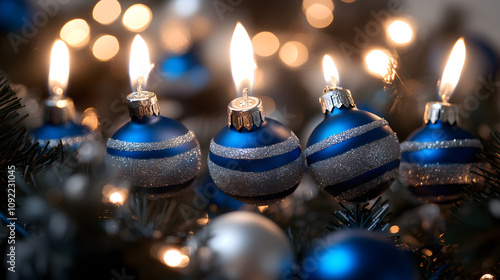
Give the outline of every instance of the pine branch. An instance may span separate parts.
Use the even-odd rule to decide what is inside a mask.
[[[340,205],[344,210],[333,210],[334,220],[329,222],[327,228],[328,230],[333,231],[344,229],[365,229],[371,231],[379,231],[386,232],[389,223],[385,222],[387,216],[390,214],[389,209],[389,205],[387,200],[382,202],[380,196],[371,207],[368,207],[369,203],[367,202],[347,206],[341,202]]]

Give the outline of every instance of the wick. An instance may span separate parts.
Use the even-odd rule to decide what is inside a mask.
[[[243,91],[243,97],[245,100],[246,102],[248,99],[248,88],[244,88]]]
[[[142,87],[143,83],[141,79],[139,79],[138,82],[137,91],[139,95],[142,95],[142,92],[143,88]]]

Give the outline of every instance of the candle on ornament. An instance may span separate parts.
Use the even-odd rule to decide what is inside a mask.
[[[399,141],[396,135],[389,126],[387,121],[371,113],[357,109],[350,91],[341,87],[338,70],[330,56],[325,55],[323,62],[324,77],[327,85],[323,90],[323,94],[319,99],[325,119],[313,130],[308,141],[305,154],[309,172],[319,187],[340,201],[362,202],[376,197],[387,190],[397,175],[400,159]]]
[[[75,148],[79,146],[82,142],[90,140],[96,135],[90,132],[86,127],[79,125],[75,123],[75,109],[73,100],[67,96],[66,92],[69,76],[69,52],[65,43],[61,40],[57,40],[54,44],[51,53],[49,76],[48,80],[49,96],[44,102],[44,124],[31,132],[43,148],[47,143],[49,147],[56,146],[61,142],[65,146]]]
[[[425,105],[424,118],[424,125],[416,130],[401,144],[402,160],[400,171],[400,176],[413,194],[427,202],[447,204],[452,203],[460,199],[460,194],[464,186],[480,179],[478,175],[470,172],[474,164],[479,164],[479,160],[475,155],[483,149],[480,141],[474,138],[472,134],[458,126],[459,115],[458,106],[448,103],[458,83],[465,60],[466,52],[464,40],[460,38],[456,43],[449,58],[438,87],[438,95],[442,101],[438,102],[429,102]]]
[[[127,104],[131,120],[123,125],[108,139],[106,161],[117,169],[122,177],[140,190],[154,197],[166,197],[176,195],[192,183],[199,171],[201,163],[201,154],[199,145],[193,132],[176,120],[161,116],[158,102],[155,92],[146,91],[148,77],[153,66],[150,62],[148,48],[142,36],[138,35],[133,39],[129,68],[131,87],[137,90],[126,96]]]
[[[209,172],[216,185],[227,194],[241,201],[257,205],[262,205],[279,202],[294,191],[298,185],[303,175],[303,158],[299,140],[291,130],[276,120],[264,117],[262,101],[253,95],[255,65],[251,40],[244,28],[239,22],[235,29],[231,42],[230,52],[232,73],[237,97],[228,104],[228,124],[211,140],[208,162]]]

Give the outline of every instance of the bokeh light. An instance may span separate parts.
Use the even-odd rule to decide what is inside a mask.
[[[356,1],[357,0],[341,0],[342,2],[347,3],[352,3]]]
[[[387,33],[389,37],[394,43],[402,45],[408,44],[412,39],[413,35],[413,31],[411,26],[410,25],[410,24],[405,21],[401,20],[395,20],[389,24],[387,29]]]
[[[168,249],[164,254],[163,259],[166,265],[172,267],[182,267],[180,268],[187,266],[189,263],[189,257],[183,254],[178,250],[176,249]]]
[[[127,29],[134,32],[140,32],[145,30],[149,25],[152,19],[152,13],[149,7],[145,5],[141,4],[135,4],[128,8],[124,13],[122,22]]]
[[[100,124],[99,119],[98,112],[95,108],[91,107],[89,107],[82,113],[81,120],[81,125],[86,126],[89,130],[93,131],[98,129]]]
[[[333,12],[334,8],[334,5],[332,1],[330,0],[304,0],[303,3],[302,7],[304,12],[305,12],[312,6],[318,4],[325,6],[330,12]]]
[[[273,55],[279,48],[280,43],[279,40],[276,35],[268,31],[264,31],[255,35],[252,39],[252,43],[254,51],[257,55],[265,57]]]
[[[390,233],[394,234],[398,233],[400,229],[399,230],[399,226],[395,225],[393,225],[392,227],[391,225],[389,232],[390,230]]]
[[[119,43],[116,37],[115,37],[111,35],[103,35],[97,39],[93,45],[92,50],[94,57],[101,61],[108,61],[111,59],[118,53],[119,49]]]
[[[173,0],[172,2],[173,10],[176,14],[182,17],[188,17],[192,16],[199,10],[200,6],[200,0]]]
[[[392,56],[386,51],[376,49],[371,51],[366,55],[365,60],[365,64],[369,72],[373,74],[378,77],[381,77],[385,79],[390,76],[391,72]]]
[[[161,42],[164,49],[169,52],[179,55],[183,54],[187,52],[191,46],[192,41],[189,27],[184,21],[177,19],[169,19],[164,22],[160,31]]]
[[[129,191],[128,193],[128,189],[116,187],[117,186],[109,185],[109,184],[104,186],[102,190],[103,200],[105,202],[111,203],[119,205],[122,205],[128,197]]]
[[[119,16],[121,12],[121,6],[119,2],[115,0],[101,0],[95,5],[92,13],[94,20],[104,25],[112,24]]]
[[[306,11],[306,18],[309,24],[314,27],[317,28],[324,28],[330,25],[333,20],[333,15],[331,10],[326,6],[322,4],[317,3],[310,6]]]
[[[62,40],[63,40],[72,47],[79,48],[84,47],[88,43],[90,36],[90,28],[86,21],[82,19],[75,19],[66,23],[62,28],[60,32],[60,36]]]
[[[298,67],[302,65],[307,61],[308,57],[308,51],[306,46],[300,42],[296,41],[289,41],[282,46],[279,52],[279,56],[282,61],[288,66],[293,67]]]
[[[111,194],[109,198],[112,203],[117,204],[122,204],[123,202],[123,197],[119,192],[115,192]]]

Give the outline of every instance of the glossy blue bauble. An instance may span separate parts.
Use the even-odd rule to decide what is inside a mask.
[[[316,280],[386,280],[390,279],[399,280],[409,280],[416,279],[416,275],[414,266],[409,256],[405,253],[397,249],[393,244],[389,243],[376,233],[366,231],[354,230],[345,230],[330,234],[317,241],[302,262],[301,279]]]
[[[191,184],[198,173],[201,164],[200,155],[200,148],[193,132],[188,130],[184,125],[175,120],[161,116],[154,116],[150,118],[145,117],[141,120],[135,119],[126,123],[117,130],[107,142],[107,150],[106,161],[120,171],[121,176],[146,193],[156,194],[168,196],[176,194]]]
[[[451,203],[460,199],[460,194],[464,187],[479,178],[478,176],[472,173],[471,169],[474,165],[479,163],[479,159],[475,156],[481,151],[481,143],[470,133],[456,125],[451,125],[447,122],[443,123],[440,119],[435,123],[429,123],[421,127],[415,131],[401,144],[402,158],[400,170],[400,176],[411,192],[422,199],[427,202],[442,203]]]
[[[293,132],[284,125],[267,117],[265,122],[261,125],[248,130],[244,129],[240,131],[233,127],[226,126],[211,140],[208,162],[209,172],[216,185],[227,194],[239,200],[253,204],[266,204],[278,201],[284,198],[295,190],[301,179],[304,171],[304,160],[299,141]]]
[[[400,153],[399,142],[396,135],[385,120],[371,113],[351,107],[334,108],[331,113],[327,111],[325,118],[314,130],[309,138],[305,152],[306,159],[309,171],[317,185],[338,200],[359,202],[374,198],[387,190],[397,175],[400,159]]]
[[[82,142],[87,141],[92,139],[96,136],[84,126],[78,125],[72,122],[68,122],[61,124],[49,124],[47,123],[42,126],[37,128],[32,131],[32,134],[36,140],[40,143],[40,147],[44,147],[48,142],[50,147],[57,146],[60,142],[65,146],[72,148],[77,148]]]

